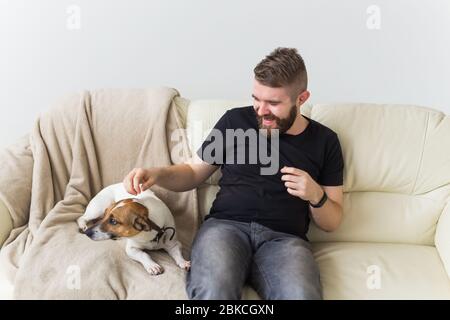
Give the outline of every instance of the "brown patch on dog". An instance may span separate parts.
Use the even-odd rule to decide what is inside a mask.
[[[105,210],[105,214],[99,223],[100,225],[100,230],[112,234],[116,237],[131,237],[136,235],[142,231],[149,231],[156,228],[157,231],[160,228],[152,222],[148,217],[148,208],[137,202],[133,201],[133,197],[128,199],[124,199],[112,204]]]

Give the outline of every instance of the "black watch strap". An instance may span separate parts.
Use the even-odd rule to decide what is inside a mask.
[[[323,205],[326,201],[328,199],[327,195],[325,191],[324,192],[323,190],[324,194],[320,201],[316,204],[315,205],[308,201],[311,206],[315,208],[319,208],[323,206]]]

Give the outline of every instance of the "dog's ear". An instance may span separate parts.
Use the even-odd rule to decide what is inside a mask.
[[[123,206],[121,205],[131,203],[133,202],[133,199],[131,198],[126,198],[128,199],[123,199],[119,201],[111,203],[109,207],[105,209],[104,213],[104,217],[105,216],[110,213],[110,211],[119,206]]]
[[[161,229],[161,228],[150,219],[148,217],[144,217],[137,215],[136,214],[133,222],[133,226],[136,230],[141,231],[148,231],[155,230],[160,233]]]
[[[116,206],[116,202],[113,202],[109,207],[104,210],[104,214],[103,217],[106,217],[112,209]]]
[[[141,231],[150,231],[151,229],[151,225],[149,219],[146,219],[142,217],[135,215],[133,223],[133,226],[136,230]]]

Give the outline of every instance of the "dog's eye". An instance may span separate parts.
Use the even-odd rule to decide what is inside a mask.
[[[109,219],[109,223],[112,225],[117,225],[118,221],[117,223],[117,220],[112,217]]]

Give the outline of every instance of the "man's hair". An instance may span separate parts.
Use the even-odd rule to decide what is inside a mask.
[[[273,87],[291,87],[291,98],[294,102],[297,96],[297,95],[307,89],[307,71],[303,59],[295,48],[284,48],[281,47],[277,48],[262,60],[258,64],[254,69],[255,79],[260,83],[266,86]]]

